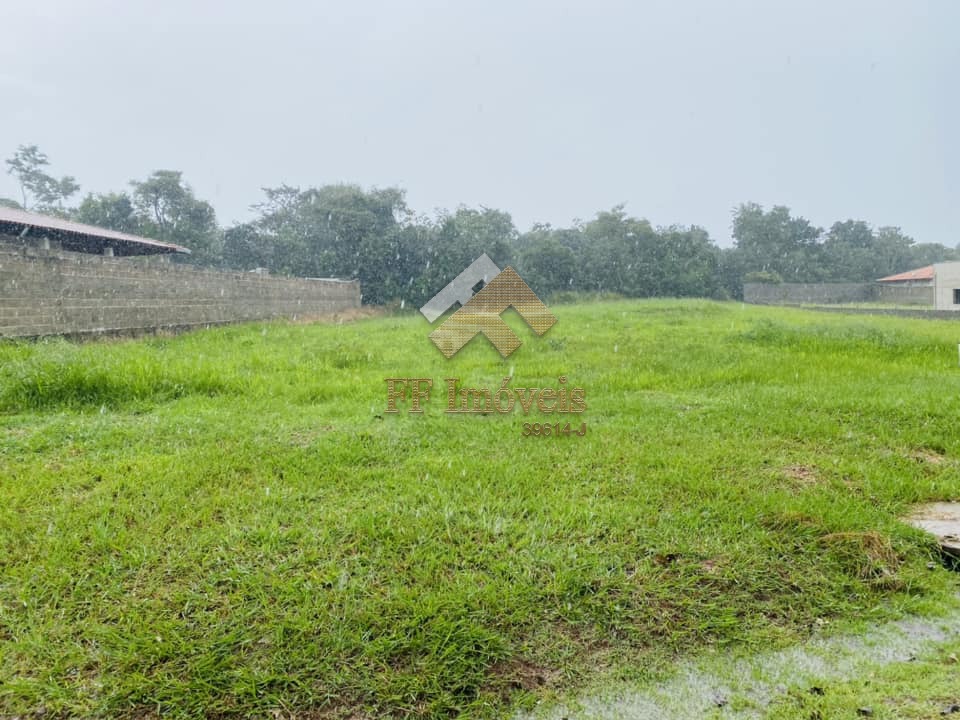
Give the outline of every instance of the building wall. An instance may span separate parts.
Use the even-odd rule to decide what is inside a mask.
[[[756,283],[744,283],[744,302],[758,304],[808,304],[854,302],[864,302],[876,299],[876,290],[872,283],[782,283],[778,284]]]
[[[133,258],[107,257],[19,246],[0,242],[0,336],[30,336],[147,330],[256,320],[272,318],[325,315],[360,306],[360,286],[358,281],[296,279],[242,272],[220,272],[171,263],[165,257]]]
[[[934,263],[934,282],[935,294],[934,305],[936,310],[951,311],[960,311],[960,304],[954,304],[954,290],[960,290],[960,262]]]
[[[934,308],[934,288],[932,284],[877,283],[877,292],[877,301],[885,304],[908,305],[915,305],[930,308]]]
[[[759,304],[818,304],[872,302],[933,308],[934,304],[934,285],[879,283],[783,283],[779,284],[747,283],[744,286],[744,302]]]

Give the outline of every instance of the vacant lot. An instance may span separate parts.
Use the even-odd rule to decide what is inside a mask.
[[[135,341],[0,343],[0,714],[246,716],[486,715],[590,683],[658,674],[677,658],[712,647],[771,648],[797,641],[828,620],[880,620],[906,611],[933,612],[955,592],[956,574],[927,568],[936,551],[925,537],[896,520],[913,501],[960,498],[960,370],[957,359],[960,323],[828,314],[691,301],[650,301],[556,307],[559,323],[540,339],[514,321],[525,344],[505,362],[481,337],[448,362],[429,341],[427,321],[412,315],[326,325],[259,324]],[[444,414],[443,378],[495,390],[508,374],[514,387],[557,387],[561,374],[586,391],[587,405],[587,436],[522,437],[522,424],[545,416]],[[385,415],[385,377],[430,377],[437,385],[423,415]]]

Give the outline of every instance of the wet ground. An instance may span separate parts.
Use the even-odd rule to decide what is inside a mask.
[[[786,696],[791,688],[817,688],[825,683],[852,680],[887,664],[910,661],[939,644],[960,639],[960,609],[960,604],[941,618],[912,617],[878,626],[865,633],[819,637],[792,648],[745,657],[715,655],[682,664],[672,679],[654,686],[641,689],[622,688],[583,697],[576,702],[520,718],[543,717],[553,720],[646,719],[759,718],[765,715],[771,704]],[[947,558],[960,558],[960,503],[936,503],[919,507],[904,520],[935,535]]]
[[[908,618],[877,627],[863,634],[816,638],[796,647],[737,659],[714,656],[683,664],[671,680],[642,690],[623,689],[580,698],[577,702],[520,718],[544,717],[553,720],[645,719],[762,718],[773,702],[785,697],[791,688],[814,689],[827,683],[852,680],[887,664],[910,661],[941,643],[960,639],[960,611],[960,606],[941,618]]]

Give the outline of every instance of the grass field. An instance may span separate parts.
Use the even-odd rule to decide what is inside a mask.
[[[420,315],[389,316],[338,325],[256,324],[132,341],[0,343],[0,716],[210,716],[325,717],[495,715],[591,685],[659,676],[676,660],[711,648],[764,649],[797,643],[817,627],[938,611],[956,594],[957,574],[927,566],[937,555],[931,540],[896,519],[912,502],[960,497],[960,323],[844,315],[695,301],[618,302],[554,307],[560,323],[539,339],[511,318],[525,344],[505,362],[481,337],[448,362],[432,345]],[[443,378],[495,389],[508,374],[514,387],[556,387],[559,375],[586,391],[587,412],[569,417],[588,426],[586,436],[523,437],[521,424],[557,416],[444,414]],[[386,377],[432,377],[436,389],[423,414],[385,414]]]

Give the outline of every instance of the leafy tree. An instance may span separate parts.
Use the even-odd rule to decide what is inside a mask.
[[[554,291],[588,289],[591,284],[584,271],[584,249],[586,241],[583,231],[583,226],[577,221],[571,228],[553,228],[550,224],[537,223],[526,233],[519,236],[516,245],[517,251],[521,259],[520,264],[525,272],[531,272],[524,264],[524,257],[531,249],[541,245],[550,247],[555,244],[569,250],[573,257],[576,269],[565,285],[560,287],[561,283],[551,282],[555,287]],[[562,263],[559,267],[563,268]]]
[[[871,280],[908,270],[923,265],[923,263],[916,264],[914,239],[906,235],[897,227],[884,226],[877,229],[874,233],[874,253],[881,259],[876,275],[867,279]]]
[[[128,233],[137,234],[141,232],[139,219],[131,197],[125,193],[109,193],[107,194],[88,194],[73,213],[73,217],[79,222]]]
[[[316,268],[309,265],[306,236],[310,233],[300,212],[304,202],[300,189],[283,185],[277,188],[262,188],[267,199],[251,208],[260,212],[260,217],[251,224],[258,234],[257,244],[262,248],[261,254],[269,258],[269,263],[262,266],[278,272],[302,276],[309,276],[316,273]],[[243,238],[246,233],[242,232],[231,236],[231,246]]]
[[[745,274],[743,256],[736,248],[723,248],[718,251],[717,283],[718,287],[717,293],[718,297],[742,300],[743,296],[743,284],[745,280]]]
[[[518,234],[510,215],[506,212],[484,207],[477,209],[461,206],[453,213],[442,213],[439,219],[436,238],[430,260],[432,272],[449,278],[456,274],[484,252],[501,268],[512,264],[514,260],[513,250]]]
[[[908,255],[909,246],[907,242],[897,245],[890,243],[881,246],[871,227],[863,221],[848,220],[844,222],[835,222],[824,238],[822,258],[825,278],[832,281],[867,282],[897,271],[893,268],[902,266]]]
[[[192,190],[183,180],[180,171],[158,170],[144,181],[132,181],[134,206],[144,235],[184,246],[191,250],[188,262],[205,265],[218,265],[222,258],[222,237],[216,222],[215,210],[209,203],[197,199]]]
[[[356,268],[352,276],[361,279],[365,302],[381,304],[403,295],[404,270],[413,258],[408,256],[411,250],[409,243],[414,237],[402,231],[402,223],[410,214],[405,201],[404,191],[394,188],[372,189],[353,198],[362,207],[356,208],[352,217],[342,213],[342,233],[352,235],[356,242],[354,256],[346,262]],[[341,202],[352,197],[348,195],[341,198]]]
[[[672,226],[658,229],[657,242],[654,246],[656,257],[656,265],[659,269],[661,278],[657,294],[678,297],[690,296],[697,297],[718,297],[720,287],[718,274],[719,266],[719,253],[705,229],[695,226],[687,228],[680,226]]]
[[[775,271],[787,282],[809,282],[821,280],[824,274],[818,241],[822,231],[801,217],[793,217],[787,207],[775,206],[767,213],[756,203],[746,203],[734,212],[733,235],[745,271]]]
[[[244,270],[250,270],[258,268],[273,268],[274,248],[272,241],[265,235],[259,231],[255,223],[237,224],[223,232],[223,261],[227,267]]]
[[[341,184],[303,190],[285,185],[275,188],[265,188],[266,201],[254,207],[262,214],[254,224],[259,237],[259,246],[264,252],[271,248],[268,267],[278,272],[307,277],[348,277],[361,279],[365,302],[382,303],[401,294],[406,286],[401,280],[408,268],[407,245],[415,235],[406,231],[404,225],[410,216],[402,190],[395,188],[364,190],[358,186]]]
[[[550,258],[557,252],[554,244],[568,250],[574,259],[574,271],[565,277],[564,289],[597,290],[615,292],[636,297],[661,296],[730,296],[722,287],[719,278],[719,251],[703,228],[676,226],[654,229],[648,221],[628,216],[622,204],[599,213],[587,224],[576,223],[573,228],[555,229],[547,225],[537,225],[522,237],[521,243],[526,249],[521,254],[525,271],[537,275],[539,282],[552,290],[560,289],[560,284],[549,276],[551,263],[542,260],[537,267],[526,258],[533,248]],[[556,266],[566,271],[567,265],[563,263]]]
[[[50,175],[44,170],[49,164],[48,157],[35,145],[20,145],[12,157],[5,161],[8,168],[7,172],[16,178],[19,184],[22,198],[21,207],[28,210],[59,215],[65,215],[64,202],[80,189],[73,176],[64,176],[58,179]]]
[[[521,274],[530,287],[542,298],[554,292],[569,289],[573,284],[577,269],[577,260],[572,250],[551,237],[537,239],[522,252],[519,262]]]
[[[914,268],[941,262],[953,261],[960,259],[960,254],[955,250],[937,243],[922,243],[913,245],[910,249],[911,262],[909,267]]]
[[[596,218],[583,226],[584,240],[580,256],[583,287],[593,290],[618,292],[632,296],[655,296],[659,272],[653,267],[654,259],[653,246],[656,241],[656,234],[649,222],[628,217],[622,204],[607,211],[598,212]]]
[[[871,282],[879,278],[937,262],[957,259],[958,255],[956,251],[938,244],[917,244],[896,227],[884,227],[875,231],[864,221],[848,221],[834,223],[825,237],[822,250],[823,276],[831,281]]]
[[[530,230],[525,233],[519,233],[514,243],[514,250],[519,256],[525,252],[535,243],[552,238],[554,234],[554,230],[549,223],[534,223]]]
[[[773,271],[753,271],[746,273],[743,277],[743,281],[746,283],[757,283],[774,285],[781,284],[783,281],[779,274]]]

